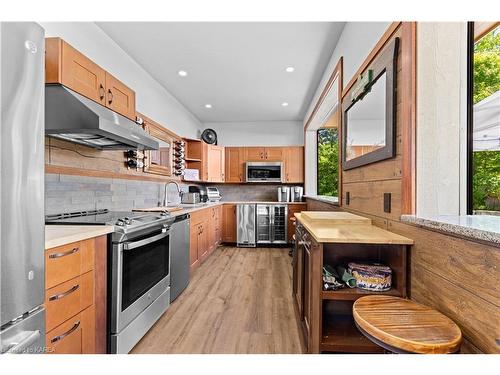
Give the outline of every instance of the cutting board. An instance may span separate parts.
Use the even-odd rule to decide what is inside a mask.
[[[316,224],[358,224],[371,225],[371,219],[356,215],[346,212],[334,212],[312,211],[302,211],[301,214],[301,218],[309,222]]]
[[[144,212],[164,212],[162,211],[173,212],[180,211],[184,209],[183,207],[153,207],[151,208],[145,208],[133,209],[133,211]]]

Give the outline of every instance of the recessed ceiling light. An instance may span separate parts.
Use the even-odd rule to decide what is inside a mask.
[[[282,105],[284,107],[288,106],[290,104],[287,102],[283,102]]]
[[[188,73],[186,71],[182,70],[180,70],[179,72],[178,70],[178,75],[182,77],[188,76],[187,75]]]
[[[285,71],[289,73],[293,72],[295,69],[294,67],[290,66],[286,68]]]
[[[213,107],[212,106],[211,104],[205,104],[205,108],[209,109]]]

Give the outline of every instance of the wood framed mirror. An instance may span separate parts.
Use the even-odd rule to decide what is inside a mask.
[[[174,141],[182,139],[175,134],[151,119],[137,112],[137,116],[143,120],[143,128],[152,136],[158,140],[160,146],[159,150],[151,150],[145,151],[144,168],[144,172],[149,173],[167,176],[174,177],[173,170],[173,159]]]
[[[399,49],[399,38],[394,38],[383,51],[344,96],[342,104],[342,170],[348,170],[386,159],[394,157],[396,152],[396,104],[397,60]]]

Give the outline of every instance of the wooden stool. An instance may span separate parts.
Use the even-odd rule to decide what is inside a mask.
[[[444,354],[459,352],[462,337],[461,330],[452,320],[439,312],[428,307],[403,298],[384,295],[370,295],[357,299],[353,306],[353,315],[357,327],[368,339],[387,350],[395,353]]]

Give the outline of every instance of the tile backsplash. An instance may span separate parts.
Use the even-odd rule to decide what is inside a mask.
[[[278,188],[282,184],[219,184],[221,185],[216,185],[222,197],[222,201],[278,201]],[[301,184],[296,186],[302,186]]]
[[[102,178],[56,174],[45,174],[45,214],[51,214],[84,210],[104,209],[105,208],[117,211],[129,211],[135,208],[156,207],[158,203],[163,201],[165,184],[157,182],[141,181],[122,179]],[[182,190],[187,189],[183,185]]]
[[[55,174],[45,174],[45,214],[52,214],[87,210],[104,209],[119,211],[130,211],[135,208],[155,207],[163,201],[165,184],[158,182],[142,181],[122,179],[104,178]],[[269,184],[221,184],[212,186],[217,186],[222,196],[222,201],[277,201],[277,188],[281,185]],[[187,184],[181,184],[181,189],[187,191]],[[176,190],[175,186],[172,185],[171,189]]]

